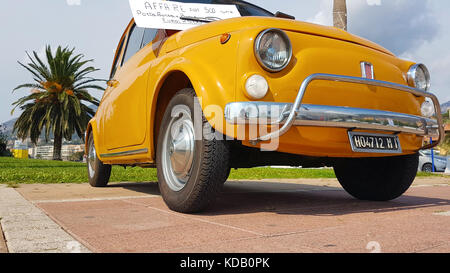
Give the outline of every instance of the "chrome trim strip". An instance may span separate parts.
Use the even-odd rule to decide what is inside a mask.
[[[274,138],[277,138],[284,134],[293,126],[296,119],[297,113],[301,108],[304,96],[307,88],[312,81],[320,80],[342,82],[367,85],[388,88],[409,93],[417,96],[429,98],[434,102],[439,134],[439,139],[432,144],[422,147],[422,149],[430,149],[440,144],[445,134],[443,124],[443,120],[439,101],[435,95],[422,90],[399,84],[384,81],[347,76],[328,74],[312,74],[305,79],[302,83],[292,109],[291,110],[285,123],[282,128],[276,131],[252,140],[250,141],[256,142],[267,141]]]
[[[364,129],[402,133],[408,133],[425,136],[439,136],[438,125],[435,120],[417,116],[386,111],[346,107],[317,105],[304,104],[297,113],[293,125],[298,126],[329,127],[356,129]],[[286,123],[286,119],[290,112],[293,104],[289,103],[244,102],[231,103],[226,106],[225,117],[228,123],[240,125],[250,124],[271,125],[278,125]],[[242,109],[247,109],[249,105],[255,105],[259,110],[258,118],[243,118],[239,116]],[[274,119],[268,118],[274,113]],[[276,109],[282,109],[277,112]]]
[[[146,148],[144,149],[134,150],[121,152],[113,153],[103,154],[99,155],[104,158],[116,157],[121,156],[127,156],[141,154],[148,153],[148,149]]]

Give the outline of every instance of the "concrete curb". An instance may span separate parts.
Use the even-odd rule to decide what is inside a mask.
[[[0,253],[8,253],[8,252],[5,240],[3,234],[2,228],[0,224]]]
[[[10,253],[89,253],[90,251],[66,232],[57,224],[49,218],[46,214],[24,198],[15,189],[0,187],[0,225],[2,226],[5,237],[7,248]]]

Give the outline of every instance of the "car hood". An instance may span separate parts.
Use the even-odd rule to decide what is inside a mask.
[[[265,17],[241,17],[239,18],[235,18],[213,22],[189,29],[178,33],[169,39],[166,51],[170,51],[225,33],[235,32],[247,28],[263,27],[270,28],[277,28],[289,31],[325,37],[345,41],[363,46],[394,56],[392,52],[377,44],[337,28],[325,26],[293,20],[279,18]]]

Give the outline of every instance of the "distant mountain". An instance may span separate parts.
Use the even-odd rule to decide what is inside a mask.
[[[15,119],[12,119],[3,123],[2,125],[1,123],[2,127],[6,130],[4,131],[6,135],[10,136],[12,133],[14,125],[17,119],[18,118],[13,118]]]
[[[17,120],[17,118],[13,118],[15,119],[12,119],[3,123],[2,126],[2,127],[7,129],[3,132],[8,136],[8,139],[12,140],[16,140],[17,138],[16,134],[13,134],[13,131],[14,125]],[[83,142],[77,134],[75,133],[72,137],[72,139],[70,143],[74,143],[74,144]],[[43,131],[40,136],[40,139],[41,143],[45,143],[45,134]],[[53,134],[51,133],[49,137],[51,141],[53,138]]]
[[[441,109],[442,113],[445,113],[449,111],[450,109],[450,101],[447,102],[441,105]]]

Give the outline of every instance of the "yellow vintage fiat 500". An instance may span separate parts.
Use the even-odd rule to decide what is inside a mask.
[[[179,2],[235,4],[242,17],[223,20],[191,18],[190,20],[202,20],[206,23],[183,31],[140,28],[132,20],[126,29],[117,47],[109,82],[95,117],[89,123],[86,135],[87,166],[90,184],[95,187],[105,187],[110,179],[111,165],[150,167],[157,167],[160,192],[167,205],[173,210],[181,212],[196,212],[204,209],[214,201],[228,177],[231,168],[245,168],[280,165],[311,167],[333,167],[339,181],[347,192],[358,199],[384,201],[398,198],[410,187],[417,173],[419,150],[432,148],[439,143],[443,135],[442,116],[437,98],[430,91],[430,75],[425,65],[399,59],[385,48],[336,28],[300,22],[283,13],[274,14],[247,2],[230,0],[196,0]],[[431,138],[438,139],[434,143],[427,141]]]

